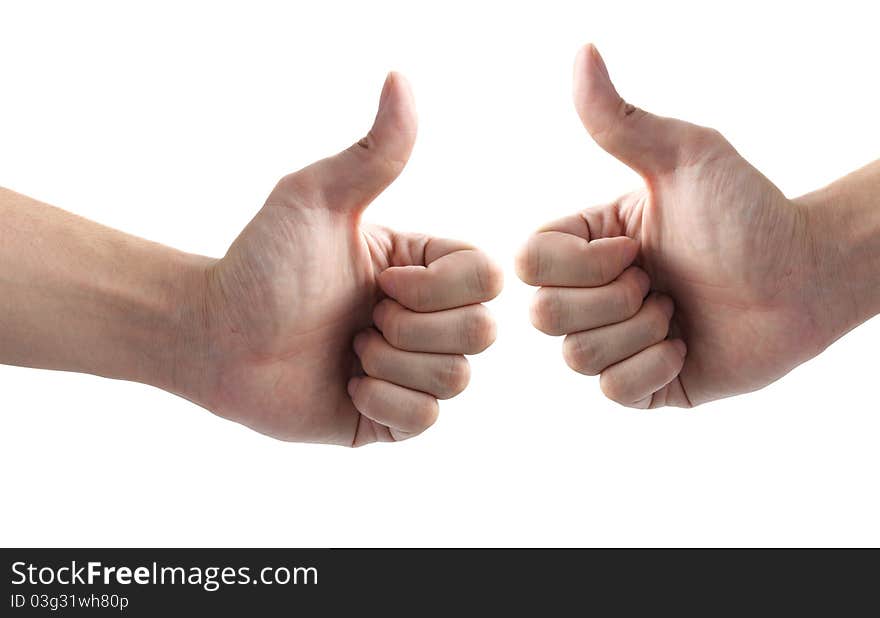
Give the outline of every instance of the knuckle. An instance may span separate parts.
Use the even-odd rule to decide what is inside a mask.
[[[382,148],[372,129],[367,134],[367,135],[352,145],[347,150],[348,152],[364,161],[369,165],[374,166],[381,174],[394,178],[398,176],[402,171],[406,164],[406,160],[389,156],[385,149]]]
[[[395,347],[400,348],[406,344],[406,322],[403,310],[396,302],[387,299],[382,301],[383,306],[383,320],[380,326],[383,336],[388,343]]]
[[[666,338],[669,330],[669,320],[661,308],[656,303],[647,317],[648,323],[647,329],[649,338],[653,341],[661,341]]]
[[[283,192],[299,190],[303,184],[301,181],[302,174],[298,173],[291,173],[282,177],[276,184],[275,190]]]
[[[626,396],[626,390],[625,386],[615,372],[606,371],[600,374],[600,388],[605,396],[609,399],[623,405],[629,403]]]
[[[620,131],[621,118],[626,116],[623,113],[625,102],[621,99],[619,106],[620,112],[612,118],[607,121],[603,126],[595,128],[591,133],[594,140],[606,150],[617,150],[621,139],[621,129]]]
[[[450,356],[443,369],[436,377],[436,385],[437,397],[441,399],[448,399],[456,396],[465,390],[469,382],[470,376],[470,364],[464,356]]]
[[[479,260],[475,266],[474,273],[476,292],[483,298],[487,299],[495,298],[500,292],[503,286],[503,274],[500,268],[491,261],[488,256],[481,252],[478,252]]]
[[[402,172],[406,166],[407,160],[391,157],[382,152],[376,152],[372,155],[378,167],[384,171],[384,175],[388,178],[393,179],[398,177]]]
[[[378,340],[378,338],[371,335],[367,340],[359,357],[361,366],[366,374],[373,376],[379,374],[381,369],[379,360],[381,356],[379,352],[379,347],[381,344]]]
[[[700,138],[706,143],[712,145],[722,145],[728,141],[719,130],[709,127],[700,127],[699,134]]]
[[[694,158],[698,158],[702,154],[709,156],[719,154],[727,150],[733,148],[721,132],[713,128],[705,127],[697,125],[691,125],[686,132],[682,141],[682,145],[686,152],[691,154]]]
[[[548,288],[541,288],[536,293],[533,300],[531,314],[531,319],[534,326],[540,331],[550,335],[555,335],[562,334],[561,328],[562,320],[562,312],[561,301],[558,294],[555,290]]]
[[[568,335],[563,342],[563,357],[570,368],[579,373],[586,375],[593,376],[598,375],[603,368],[598,366],[599,356],[598,351],[596,350],[593,338],[583,333],[576,335]]]
[[[324,201],[319,188],[320,187],[309,167],[296,172],[288,174],[279,179],[268,201],[277,203],[283,206],[294,208],[306,206],[317,201]]]
[[[618,307],[621,314],[630,317],[635,315],[641,307],[643,299],[641,290],[634,277],[625,282],[621,282],[618,287],[617,296]]]
[[[407,429],[411,434],[420,433],[433,425],[436,421],[439,415],[439,405],[437,399],[426,395],[418,405],[413,406],[412,412],[410,416],[410,424]]]
[[[417,311],[425,311],[430,309],[433,301],[433,294],[430,286],[420,283],[411,287],[411,307]]]
[[[667,376],[673,376],[677,374],[683,363],[683,359],[679,353],[667,341],[667,344],[663,346],[663,351],[661,359],[665,372]]]
[[[413,339],[411,326],[409,321],[401,311],[396,320],[392,320],[392,339],[388,341],[395,347],[401,349],[407,349],[412,346]]]
[[[592,260],[593,276],[597,283],[604,284],[613,279],[613,275],[611,274],[613,271],[612,267],[606,259],[597,259]]]
[[[372,318],[373,323],[380,329],[384,326],[384,322],[391,314],[394,310],[397,303],[393,300],[389,298],[385,298],[377,303],[373,309]]]
[[[362,378],[359,385],[352,398],[355,408],[362,412],[371,410],[373,406],[374,395],[373,390],[373,381],[369,378]]]
[[[542,265],[540,243],[538,235],[532,235],[518,254],[515,263],[517,274],[522,281],[530,285],[539,285],[542,275]]]
[[[489,347],[494,341],[495,335],[495,325],[493,319],[486,308],[479,304],[475,309],[474,314],[467,319],[463,324],[462,336],[464,348],[470,353],[478,353],[483,351]]]

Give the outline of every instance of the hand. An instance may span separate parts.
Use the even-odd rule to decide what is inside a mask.
[[[809,209],[790,200],[752,166],[716,131],[673,119],[657,117],[626,103],[615,91],[601,57],[593,46],[586,46],[577,56],[573,99],[582,122],[598,145],[643,176],[646,186],[615,201],[548,224],[531,237],[517,259],[518,274],[527,284],[540,286],[530,314],[535,327],[550,335],[565,335],[563,357],[574,370],[587,375],[601,374],[600,385],[606,396],[629,407],[690,406],[763,387],[821,351],[832,339],[823,326],[823,280],[819,277]]]
[[[368,135],[347,150],[281,179],[261,210],[222,258],[208,269],[207,284],[202,294],[204,343],[192,353],[186,353],[188,370],[176,380],[178,392],[223,416],[280,439],[353,445],[405,439],[421,433],[437,419],[439,399],[453,397],[465,388],[470,374],[464,355],[481,352],[494,341],[495,326],[482,302],[495,298],[503,285],[500,270],[482,253],[465,243],[360,224],[361,212],[402,172],[416,137],[416,119],[410,90],[403,77],[391,73],[383,88],[376,120]]]

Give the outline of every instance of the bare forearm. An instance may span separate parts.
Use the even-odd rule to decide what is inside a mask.
[[[810,221],[816,253],[818,275],[827,291],[828,320],[833,329],[831,341],[880,312],[880,159],[844,177],[830,185],[796,200],[803,205]]]
[[[0,363],[90,373],[107,377],[138,381],[173,390],[180,353],[192,331],[187,325],[198,319],[191,291],[211,260],[188,254],[119,232],[0,187]]]

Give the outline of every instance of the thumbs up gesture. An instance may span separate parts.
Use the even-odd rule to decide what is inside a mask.
[[[658,117],[630,105],[619,96],[595,47],[587,45],[576,58],[573,99],[583,124],[598,145],[640,174],[646,186],[614,201],[547,224],[530,238],[517,259],[518,276],[530,285],[540,286],[530,312],[535,327],[550,335],[566,335],[562,352],[571,369],[587,375],[600,375],[600,387],[609,398],[630,407],[689,406],[763,387],[818,353],[832,340],[822,329],[822,299],[813,244],[815,225],[807,205],[789,200],[748,162],[716,131],[669,118]]]
[[[496,328],[483,303],[499,294],[503,276],[486,255],[465,243],[360,224],[361,213],[403,170],[414,144],[417,123],[410,89],[402,76],[391,73],[384,84],[375,123],[367,136],[339,154],[322,160],[280,180],[263,207],[220,260],[209,267],[202,305],[205,336],[190,364],[198,379],[179,380],[184,395],[218,414],[280,439],[356,446],[372,442],[402,440],[421,433],[437,419],[438,400],[454,396],[464,389],[470,376],[465,354],[479,353],[493,342]]]

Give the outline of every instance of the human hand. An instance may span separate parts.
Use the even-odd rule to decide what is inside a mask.
[[[535,327],[550,335],[566,335],[563,346],[564,359],[574,370],[587,375],[601,374],[600,385],[607,397],[630,407],[690,406],[763,387],[821,351],[838,333],[829,333],[820,316],[827,315],[826,278],[820,277],[810,209],[785,197],[772,183],[746,162],[718,132],[677,120],[654,116],[626,103],[615,91],[599,53],[590,44],[580,51],[575,65],[574,100],[580,118],[596,143],[640,174],[646,186],[613,202],[545,225],[531,237],[517,259],[518,276],[529,285],[540,286],[530,312]]]
[[[401,173],[414,144],[417,124],[411,92],[403,76],[391,73],[385,82],[375,123],[367,136],[346,150],[281,179],[262,208],[221,260],[208,267],[205,288],[200,293],[202,345],[181,354],[184,367],[175,381],[178,392],[218,414],[280,439],[357,446],[376,441],[402,440],[421,433],[436,420],[439,400],[454,396],[464,389],[470,376],[465,354],[479,353],[494,341],[495,325],[483,303],[497,296],[502,286],[502,273],[483,253],[463,243],[360,224],[361,212]]]

